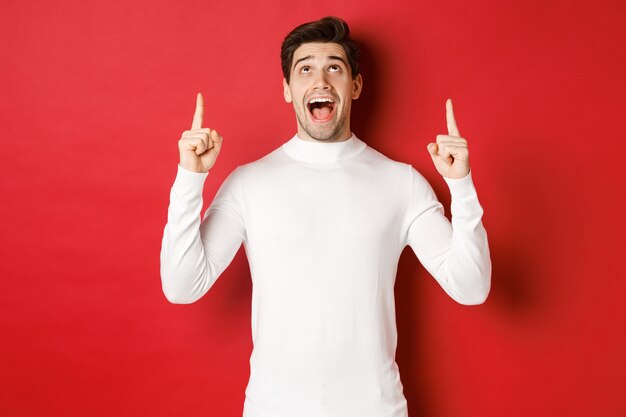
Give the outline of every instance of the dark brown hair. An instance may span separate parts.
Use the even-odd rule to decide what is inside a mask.
[[[335,43],[341,45],[345,52],[350,66],[353,80],[359,73],[360,48],[350,36],[349,28],[346,22],[338,17],[328,16],[316,21],[303,24],[292,30],[285,38],[281,46],[281,63],[283,74],[289,84],[291,66],[295,50],[302,44],[314,42]]]

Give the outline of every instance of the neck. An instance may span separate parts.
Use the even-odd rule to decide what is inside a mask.
[[[297,133],[293,138],[284,144],[282,148],[291,158],[305,162],[314,163],[330,163],[342,161],[350,159],[358,155],[366,148],[366,144],[360,140],[353,134],[345,140],[337,140],[330,142],[315,140],[306,140],[301,138]]]

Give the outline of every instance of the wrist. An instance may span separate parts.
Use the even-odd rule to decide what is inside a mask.
[[[182,160],[179,162],[179,166],[187,171],[195,173],[199,173],[203,174],[208,172],[208,169],[204,169],[200,164],[192,163],[185,161]]]

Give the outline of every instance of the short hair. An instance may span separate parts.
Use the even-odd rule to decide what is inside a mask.
[[[304,43],[318,42],[329,43],[337,43],[344,49],[350,66],[353,80],[359,73],[359,69],[360,49],[358,45],[350,36],[349,27],[345,21],[337,17],[331,16],[327,16],[316,21],[305,23],[293,29],[284,39],[281,46],[281,63],[283,74],[289,84],[291,66],[295,50]]]

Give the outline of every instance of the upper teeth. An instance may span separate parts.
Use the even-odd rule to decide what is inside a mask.
[[[328,98],[314,98],[309,101],[309,103],[326,102],[332,102],[332,100]]]

